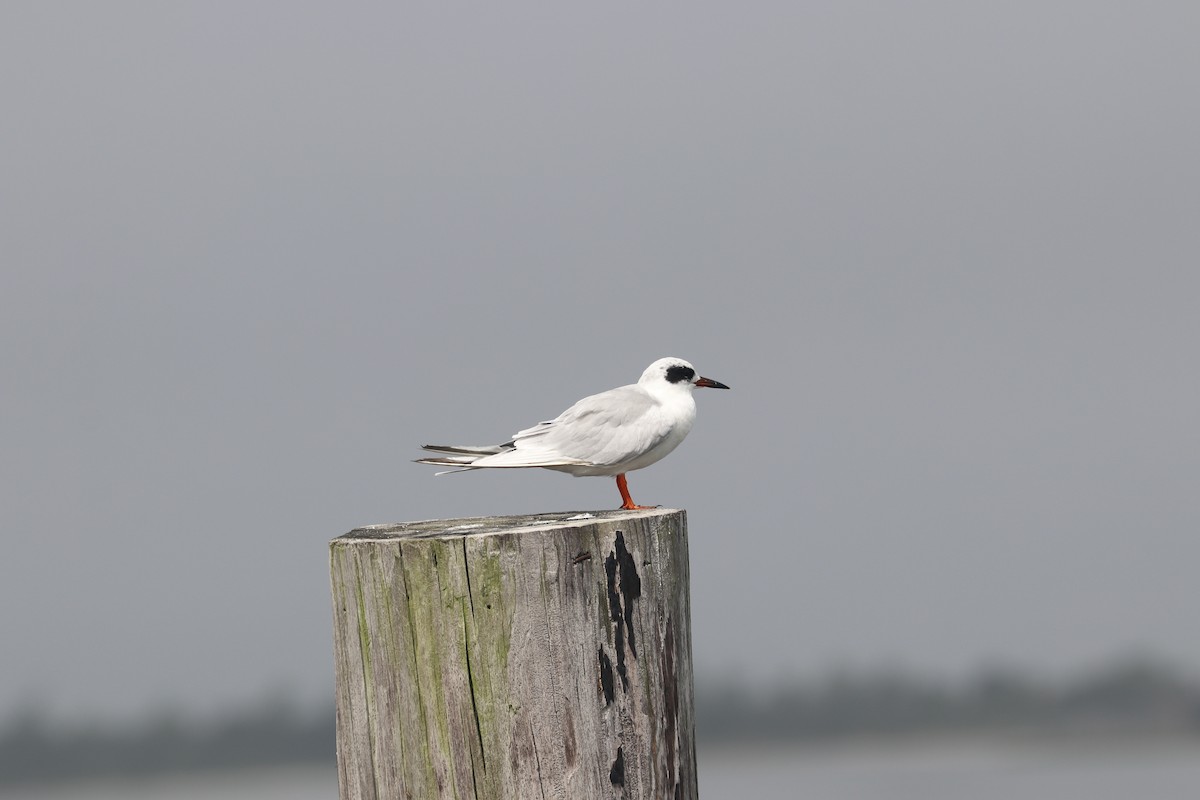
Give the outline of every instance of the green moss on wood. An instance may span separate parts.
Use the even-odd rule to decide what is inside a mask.
[[[678,611],[677,588],[687,589],[684,545],[659,538],[678,529],[648,512],[649,521],[628,513],[600,519],[577,535],[532,526],[512,534],[473,523],[467,535],[438,535],[439,522],[369,531],[338,553],[340,571],[333,581],[341,597],[339,645],[357,683],[360,666],[367,685],[339,699],[339,725],[361,725],[364,698],[373,727],[369,773],[366,736],[339,737],[339,745],[362,748],[349,764],[366,797],[377,795],[386,784],[389,796],[478,798],[500,796],[517,786],[576,797],[601,797],[611,789],[607,760],[593,771],[585,752],[612,755],[614,742],[624,744],[627,759],[636,752],[638,769],[626,772],[643,796],[674,794],[674,787],[651,785],[664,752],[661,686],[661,643],[656,640],[664,611],[686,614],[686,594]],[[624,531],[629,548],[656,565],[643,577],[647,596],[636,610],[639,659],[629,667],[638,670],[638,687],[631,696],[619,691],[611,704],[585,702],[595,677],[596,647],[612,655],[615,639],[603,566],[617,529]],[[580,759],[568,755],[548,758],[560,741],[578,743]],[[681,754],[689,754],[690,722],[680,732]],[[694,762],[681,758],[677,775],[694,775]],[[682,797],[695,798],[694,779],[681,782]],[[595,563],[569,565],[585,549],[592,553]],[[514,623],[536,635],[514,642]],[[342,713],[346,701],[352,701],[358,721]],[[576,663],[579,652],[592,654],[585,663]]]

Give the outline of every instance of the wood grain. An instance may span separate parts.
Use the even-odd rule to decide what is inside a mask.
[[[330,551],[334,614],[339,783],[341,800],[453,798],[494,799],[696,798],[687,536],[684,511],[654,509],[631,512],[562,513],[515,517],[444,520],[360,528],[332,541]]]

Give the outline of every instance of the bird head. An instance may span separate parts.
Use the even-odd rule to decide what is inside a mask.
[[[664,384],[668,386],[682,388],[690,391],[696,387],[707,388],[730,389],[725,384],[699,375],[691,364],[683,359],[672,357],[666,357],[658,360],[651,364],[642,374],[638,384],[645,386],[660,386]]]

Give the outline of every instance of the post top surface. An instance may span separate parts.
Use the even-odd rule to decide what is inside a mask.
[[[583,512],[579,511],[549,512],[540,514],[431,520],[371,525],[357,528],[335,539],[334,542],[410,538],[444,538],[497,533],[514,533],[550,528],[579,527],[606,521],[664,516],[679,513],[679,509],[653,508],[633,511],[620,510]]]

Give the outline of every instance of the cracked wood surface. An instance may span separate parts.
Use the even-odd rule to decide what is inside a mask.
[[[360,528],[331,541],[340,800],[545,798],[549,800],[696,798],[687,539],[684,511],[655,509],[630,512],[565,513],[404,523]]]

